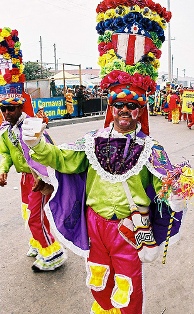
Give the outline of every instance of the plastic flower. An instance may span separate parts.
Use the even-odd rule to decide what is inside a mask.
[[[130,7],[130,11],[133,12],[141,12],[141,8],[137,5],[133,5]]]
[[[19,75],[19,69],[18,68],[14,68],[11,70],[11,74],[14,75]]]
[[[107,62],[110,62],[117,58],[113,49],[109,50],[106,54],[106,58]]]
[[[7,82],[6,81],[2,75],[0,75],[0,86],[2,86],[6,85]]]
[[[124,6],[118,6],[115,10],[116,16],[118,17],[119,16],[123,16],[127,14],[128,12],[129,14],[130,9],[128,7]]]
[[[12,79],[12,76],[10,72],[6,73],[5,73],[3,77],[6,83],[9,83],[7,84],[11,83]]]
[[[21,73],[23,73],[25,66],[22,64],[20,64],[19,71]]]
[[[15,42],[14,48],[16,49],[20,49],[21,44],[18,40],[17,42]]]
[[[133,24],[132,28],[131,26],[131,33],[134,34],[138,33],[139,28],[138,27],[136,24]]]
[[[116,16],[115,11],[114,9],[110,9],[106,11],[104,15],[104,20],[108,19],[113,18]]]
[[[7,53],[7,48],[6,47],[2,47],[1,45],[0,50],[0,55],[2,55],[6,53]]]
[[[19,77],[19,82],[24,83],[25,81],[25,75],[22,73]]]
[[[128,0],[115,0],[115,5],[118,6],[123,6],[121,5],[126,6],[128,5]]]
[[[100,21],[104,21],[104,13],[100,12],[97,16],[96,19],[97,23],[102,22]]]
[[[6,40],[7,44],[8,44],[9,48],[14,48],[15,44],[15,42],[10,38]]]
[[[112,33],[114,32],[111,31],[105,31],[103,38],[104,38],[104,42],[110,42],[112,37]]]
[[[5,38],[10,36],[11,32],[11,29],[7,27],[6,27],[4,28],[3,28],[0,34],[0,36]]]
[[[156,88],[156,80],[158,76],[157,70],[160,64],[158,59],[160,59],[162,42],[165,40],[164,31],[167,22],[166,18],[170,17],[170,13],[165,10],[160,4],[156,4],[153,0],[103,0],[97,7],[98,18],[97,16],[98,24],[96,28],[99,35],[98,41],[99,57],[98,63],[101,67],[102,86],[107,88],[112,84],[126,83],[138,86],[149,92],[154,92]],[[153,44],[145,46],[144,54],[139,62],[133,65],[126,65],[124,59],[116,55],[112,45],[112,33],[125,33],[143,36],[152,39]],[[103,12],[104,14],[104,22],[103,19]]]
[[[155,59],[155,57],[153,53],[151,52],[149,52],[148,55],[151,59]]]
[[[16,30],[12,30],[11,33],[12,38],[13,37],[17,37],[18,35],[18,31]]]
[[[101,42],[98,46],[98,51],[99,49],[100,56],[107,52],[107,51],[112,49],[113,48],[113,44],[111,42],[105,43],[106,42]]]
[[[154,43],[157,48],[161,48],[162,46],[162,42],[163,41],[159,40],[158,35],[154,32],[150,32],[151,37]]]
[[[119,32],[123,32],[124,28],[125,28],[125,24],[123,18],[121,17],[117,17],[119,18],[116,18],[112,24],[112,27],[114,31]]]
[[[132,73],[133,75],[135,71],[135,67],[130,65],[126,65],[126,72],[132,75]]]
[[[102,67],[104,67],[106,63],[106,58],[105,54],[101,56],[100,56],[98,60],[98,64]]]
[[[4,53],[3,56],[3,58],[9,60],[10,58],[10,54],[8,53]]]
[[[112,65],[115,70],[125,70],[125,62],[120,59],[115,59],[117,60],[114,60]]]
[[[103,12],[105,12],[106,8],[106,6],[104,2],[103,1],[99,4],[98,5],[96,9],[97,14],[98,13]]]
[[[96,27],[97,33],[101,35],[104,34],[105,28],[104,27],[104,23],[103,22],[99,22]]]
[[[23,80],[25,76],[23,76],[22,73],[24,68],[22,62],[22,52],[20,49],[21,44],[20,44],[18,36],[18,31],[16,30],[12,30],[7,27],[2,28],[4,29],[0,29],[0,54],[3,58],[4,59],[3,63],[7,64],[7,68],[5,68],[5,74],[2,76],[1,74],[0,81],[0,85],[5,85],[13,82],[17,82],[21,79]],[[12,64],[12,68],[10,71],[9,69],[11,63]],[[22,79],[20,77],[22,74]],[[7,62],[9,62],[9,66],[8,64]]]
[[[17,83],[19,80],[19,75],[12,75],[12,81],[13,83]]]
[[[160,66],[160,61],[157,59],[156,59],[150,63],[152,64],[154,68],[158,69]]]
[[[12,64],[17,64],[18,63],[18,59],[16,58],[12,58]],[[20,63],[20,62],[19,61],[19,63]]]
[[[106,5],[108,9],[116,7],[115,6],[115,1],[113,0],[105,0]]]

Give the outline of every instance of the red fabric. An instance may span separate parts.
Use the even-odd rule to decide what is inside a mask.
[[[178,96],[179,95],[173,94],[170,96],[169,105],[169,109],[172,110],[177,108],[179,103],[180,103],[180,100]]]
[[[1,111],[0,112],[0,126],[4,120],[4,117]]]
[[[23,111],[28,115],[32,117],[35,116],[34,111],[32,104],[32,99],[30,95],[23,91],[22,94],[22,95],[25,99],[25,102],[23,106]]]
[[[112,35],[112,42],[114,50],[117,56],[118,56],[125,60],[126,65],[133,65],[137,63],[141,58],[149,52],[152,51],[157,51],[157,49],[154,44],[152,40],[150,38],[141,36],[142,35],[137,35],[125,33],[116,33]],[[139,48],[139,44],[136,43],[139,37],[140,38],[145,42],[140,44],[144,47],[143,48],[140,54]],[[123,49],[120,50],[120,46],[123,46],[123,38],[127,49],[123,51]]]
[[[32,188],[34,184],[34,178],[32,174],[23,173],[22,175],[21,182],[21,192],[22,202],[26,204],[28,204],[28,208],[30,211],[30,216],[28,222],[29,227],[32,234],[33,238],[39,242],[43,249],[44,248],[45,248],[52,244],[55,240],[50,231],[50,225],[44,211],[44,206],[45,204],[48,200],[50,196],[45,196],[40,192],[34,192],[33,193]]]
[[[108,104],[105,116],[105,120],[104,125],[105,128],[109,126],[112,121],[113,123],[113,118],[110,107]]]
[[[194,125],[194,108],[193,106],[192,113],[190,116],[190,120],[188,124],[188,127],[190,127]]]
[[[98,304],[105,310],[109,310],[113,308],[110,298],[115,284],[115,280],[114,278],[115,274],[123,275],[132,280],[133,289],[128,306],[124,307],[120,309],[122,314],[130,314],[128,313],[143,314],[143,300],[142,277],[142,264],[138,256],[137,250],[126,241],[123,238],[119,233],[118,228],[119,220],[108,220],[95,213],[91,208],[88,208],[87,213],[88,234],[91,242],[90,251],[88,261],[101,265],[105,265],[109,267],[110,273],[105,284],[105,288],[100,291],[95,291],[91,289],[93,295]]]

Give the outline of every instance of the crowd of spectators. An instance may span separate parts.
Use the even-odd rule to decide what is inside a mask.
[[[182,111],[183,99],[183,91],[189,89],[193,89],[190,87],[184,87],[181,85],[166,86],[160,90],[158,90],[153,94],[148,96],[148,100],[149,116],[163,115],[168,121],[174,123],[172,124],[177,124],[181,121],[186,121],[189,129],[194,125],[194,102],[188,103],[188,107],[192,108],[192,113],[189,114]],[[101,98],[107,98],[108,90],[102,90],[99,85],[92,86],[76,85],[71,86],[66,86],[65,91],[66,95],[66,91],[71,89],[72,96],[77,97],[78,101],[78,116],[81,116],[81,111],[84,116],[84,110],[83,103],[90,99]],[[53,97],[62,96],[64,95],[64,88],[56,87],[53,81],[51,83],[51,94]]]
[[[190,129],[193,124],[194,126],[194,102],[189,102],[187,103],[187,107],[192,109],[192,113],[188,113],[183,110],[183,92],[186,90],[191,90],[194,88],[190,87],[183,87],[182,85],[179,85],[175,86],[167,86],[160,90],[158,90],[153,94],[148,96],[148,100],[149,114],[150,116],[163,115],[168,122],[172,122],[173,124],[177,124],[181,121],[186,121],[187,123],[187,127]]]
[[[79,94],[80,87],[82,89],[84,96],[86,100],[95,98],[99,98],[103,97],[103,98],[107,97],[108,93],[108,90],[102,90],[99,85],[90,86],[78,85],[75,85],[71,86],[66,86],[65,89],[65,95],[67,91],[70,87],[72,93],[74,97],[77,97],[77,94]],[[51,79],[50,88],[50,93],[51,97],[59,97],[64,95],[64,88],[56,85],[54,79]]]

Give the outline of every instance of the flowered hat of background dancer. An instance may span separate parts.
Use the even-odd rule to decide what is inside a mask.
[[[146,104],[146,97],[147,93],[153,93],[156,89],[156,81],[158,76],[159,60],[161,56],[161,48],[165,38],[164,31],[171,17],[171,12],[169,12],[159,4],[155,3],[151,0],[103,0],[97,7],[97,24],[96,29],[99,35],[98,40],[99,59],[98,62],[101,68],[100,74],[102,79],[101,84],[102,89],[109,89],[108,101],[110,105],[115,101],[130,102],[136,102],[143,106]],[[148,114],[147,109],[142,117],[144,133],[149,134],[148,123]],[[112,117],[108,106],[105,124],[106,127],[111,121]]]
[[[25,76],[23,72],[24,68],[22,57],[22,51],[20,50],[21,44],[18,37],[18,30],[12,30],[8,27],[3,27],[5,28],[0,28],[0,106],[17,105],[25,104],[23,110],[30,115],[34,115],[31,101],[29,98],[30,96],[24,92],[24,88]]]

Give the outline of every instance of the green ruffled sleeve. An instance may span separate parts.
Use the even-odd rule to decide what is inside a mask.
[[[81,151],[77,151],[71,150],[61,149],[56,146],[47,143],[42,140],[41,140],[39,144],[32,148],[31,147],[30,154],[32,159],[46,166],[49,166],[58,171],[62,173],[66,173],[69,174],[74,173],[78,173],[82,172],[86,170],[88,166],[88,161],[86,157],[85,152]]]

